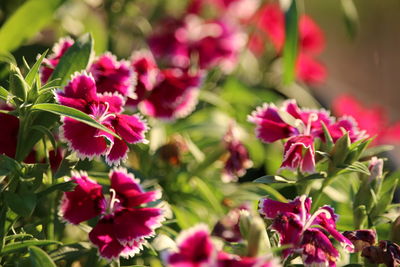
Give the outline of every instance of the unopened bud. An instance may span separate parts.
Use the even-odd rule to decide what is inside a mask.
[[[364,248],[372,246],[376,243],[376,233],[374,230],[366,229],[365,230],[347,231],[344,232],[343,235],[352,242],[355,248],[355,252],[359,252],[363,250]]]

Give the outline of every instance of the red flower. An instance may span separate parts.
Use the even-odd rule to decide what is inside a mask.
[[[392,124],[389,121],[386,112],[383,108],[378,106],[374,107],[366,107],[354,97],[350,95],[342,95],[334,100],[332,105],[332,109],[334,113],[341,116],[345,115],[352,116],[355,120],[361,129],[365,130],[368,135],[375,138],[372,144],[378,145],[388,143],[400,143],[400,122],[396,122]]]

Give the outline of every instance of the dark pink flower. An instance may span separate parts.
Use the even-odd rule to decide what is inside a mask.
[[[89,69],[90,73],[92,74],[96,82],[97,92],[100,93],[118,93],[125,97],[129,97],[134,98],[134,88],[136,84],[136,79],[135,74],[131,68],[129,62],[123,61],[118,61],[115,56],[110,53],[105,53],[97,58],[91,65]]]
[[[145,192],[141,187],[138,180],[131,174],[127,173],[126,169],[121,168],[110,171],[111,186],[109,199],[105,198],[102,192],[102,187],[96,182],[87,177],[85,173],[77,173],[70,179],[77,184],[74,190],[70,192],[65,192],[61,201],[59,214],[65,221],[75,224],[100,216],[98,221],[89,234],[90,241],[98,248],[100,256],[107,259],[118,259],[120,256],[125,257],[131,257],[140,251],[145,239],[155,234],[155,229],[160,226],[164,219],[161,208],[142,207],[147,203],[157,200],[160,196],[159,192],[155,191]]]
[[[139,107],[144,114],[154,117],[164,119],[172,119],[185,117],[193,111],[197,103],[197,98],[202,80],[202,73],[192,73],[188,70],[174,69],[166,69],[161,71],[159,77],[159,81],[153,89],[148,97],[139,104]]]
[[[165,258],[166,266],[175,267],[199,267],[203,266],[208,267],[208,266],[223,267],[254,267],[258,266],[265,267],[276,267],[280,266],[279,264],[267,257],[263,258],[250,258],[244,257],[244,258],[221,251],[217,250],[211,239],[207,226],[203,225],[198,225],[182,232],[177,239],[177,251],[168,253]]]
[[[262,107],[257,107],[248,118],[249,122],[256,124],[256,130],[255,130],[257,138],[261,139],[263,142],[270,143],[274,142],[278,140],[287,138],[298,133],[298,130],[294,127],[284,122],[279,113],[279,109],[275,105],[264,103]]]
[[[152,36],[149,39],[149,46],[156,57],[164,58],[173,66],[183,68],[187,68],[196,63],[202,69],[206,69],[218,66],[225,72],[230,72],[236,66],[238,54],[245,44],[245,37],[238,27],[231,22],[224,19],[205,21],[199,17],[193,14],[185,17],[181,20],[175,20],[169,19],[162,23]]]
[[[390,123],[385,110],[381,107],[366,107],[354,97],[350,95],[343,95],[337,98],[336,98],[332,105],[332,109],[334,113],[340,116],[352,116],[360,128],[366,131],[368,135],[375,138],[373,142],[376,145],[388,143],[400,143],[400,123],[398,122],[392,124]]]
[[[225,162],[222,180],[226,182],[237,181],[238,177],[243,176],[246,172],[246,170],[252,166],[252,161],[250,160],[248,152],[246,148],[238,138],[236,135],[234,125],[230,125],[227,132],[224,137],[224,142],[229,154],[227,159]]]
[[[271,227],[280,234],[280,245],[291,245],[292,247],[284,250],[283,254],[285,258],[296,253],[300,253],[306,266],[311,266],[314,264],[322,264],[332,266],[336,266],[335,262],[339,255],[338,251],[334,248],[328,237],[330,235],[341,243],[348,251],[352,252],[354,247],[350,240],[349,240],[336,230],[336,225],[337,217],[332,208],[328,206],[324,206],[320,208],[313,214],[310,213],[311,207],[311,199],[303,195],[288,203],[284,203],[265,198],[260,200],[259,211],[264,217],[273,220]]]
[[[61,58],[66,52],[74,43],[74,42],[71,38],[67,37],[66,38],[62,38],[54,45],[52,49],[52,53],[49,57],[44,59],[41,66],[40,71],[41,82],[46,83],[52,74],[59,61]]]
[[[300,136],[295,136],[288,139],[284,146],[284,154],[282,163],[281,168],[285,168],[296,171],[295,170],[299,169],[303,172],[308,172],[310,173],[315,171],[315,159],[314,138],[309,135],[298,135]]]
[[[56,93],[57,100],[60,104],[75,108],[89,115],[95,120],[120,136],[122,140],[117,138],[106,132],[95,128],[71,118],[65,117],[61,128],[61,137],[68,143],[69,149],[75,151],[80,158],[92,158],[96,156],[104,155],[108,164],[117,164],[126,157],[128,149],[127,143],[132,144],[140,142],[146,142],[144,134],[147,130],[147,126],[144,121],[135,115],[125,115],[120,113],[123,111],[124,99],[118,94],[109,94],[111,93],[98,94],[96,85],[92,76],[84,73],[76,74],[63,90]]]
[[[157,81],[157,78],[159,74],[159,70],[157,65],[154,59],[152,54],[148,51],[143,50],[138,52],[134,53],[131,58],[131,65],[136,73],[137,79],[137,83],[135,91],[136,97],[135,99],[128,98],[127,105],[136,107],[139,103],[147,97],[156,85]]]

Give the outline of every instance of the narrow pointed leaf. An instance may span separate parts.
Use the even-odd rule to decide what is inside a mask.
[[[294,80],[295,76],[295,69],[298,51],[298,13],[297,9],[296,0],[292,0],[290,5],[285,14],[285,42],[283,50],[283,62],[284,76],[283,76],[285,84],[289,84]]]

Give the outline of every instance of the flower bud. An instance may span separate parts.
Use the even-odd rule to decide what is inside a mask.
[[[383,241],[380,241],[378,246],[372,246],[364,248],[362,252],[362,256],[368,259],[371,263],[378,264],[384,264],[389,267],[391,267],[400,266],[400,246],[395,243],[385,240],[381,240]]]
[[[25,81],[18,67],[14,65],[10,65],[10,74],[9,81],[10,91],[21,100],[24,101],[26,98],[29,87],[27,83]]]
[[[352,242],[355,248],[355,252],[361,252],[364,248],[372,246],[376,243],[376,233],[374,230],[366,229],[365,230],[347,231],[344,232],[343,235]]]

